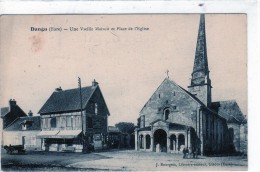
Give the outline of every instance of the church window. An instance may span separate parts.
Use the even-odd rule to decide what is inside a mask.
[[[141,124],[140,122],[141,128],[145,127],[145,116],[141,116]]]
[[[140,129],[141,119],[142,118],[138,118],[137,123],[137,125]]]
[[[175,106],[173,106],[173,109],[176,110],[178,108]]]
[[[175,90],[173,93],[173,96],[175,96]]]
[[[159,93],[159,97],[160,99],[160,95]]]
[[[169,108],[168,108],[164,110],[164,119],[166,120],[170,119],[169,118],[170,111]]]

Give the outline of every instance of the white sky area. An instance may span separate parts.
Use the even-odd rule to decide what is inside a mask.
[[[77,77],[81,76],[82,86],[89,86],[94,78],[98,82],[110,112],[109,126],[123,121],[136,123],[141,109],[166,76],[166,72],[168,68],[170,78],[185,89],[189,86],[193,66],[199,23],[199,15],[185,14],[187,15],[173,14],[169,15],[76,15],[72,16],[58,15],[35,16],[31,15],[17,16],[1,16],[0,51],[0,107],[8,106],[8,102],[11,98],[16,100],[18,105],[27,113],[32,110],[35,116],[55,89],[60,86],[64,89],[76,88],[78,84]],[[207,47],[210,76],[212,83],[212,101],[217,101],[235,99],[245,115],[247,115],[247,46],[246,27],[247,17],[243,14],[205,14]],[[31,32],[29,27],[61,27],[65,28],[74,27],[97,27],[147,27],[150,31],[98,31],[72,32],[68,31],[56,32]]]

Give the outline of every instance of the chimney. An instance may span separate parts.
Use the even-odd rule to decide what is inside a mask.
[[[57,92],[62,91],[62,89],[60,85],[59,87],[54,90]]]
[[[33,114],[31,110],[28,112],[28,116],[31,117],[33,116]]]
[[[98,85],[98,82],[96,82],[95,78],[92,82],[92,87],[94,87]]]
[[[10,107],[11,110],[11,107],[16,106],[16,102],[15,99],[10,99],[9,103]]]

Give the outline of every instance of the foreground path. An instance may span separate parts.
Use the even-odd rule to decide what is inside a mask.
[[[85,161],[74,163],[67,165],[67,167],[84,168],[98,169],[105,170],[119,170],[142,171],[161,171],[168,170],[166,171],[187,170],[208,170],[212,171],[219,170],[237,170],[241,171],[243,170],[247,170],[247,161],[241,157],[200,157],[197,159],[183,159],[181,154],[173,154],[150,152],[139,152],[131,150],[132,151],[123,151],[105,152],[98,154],[110,158],[106,159],[99,159],[91,161]]]
[[[227,171],[237,170],[242,171],[247,169],[247,161],[241,157],[200,157],[197,159],[183,159],[181,154],[174,154],[150,152],[139,152],[132,150],[112,150],[107,152],[92,153],[88,154],[76,153],[47,152],[28,152],[24,155],[9,155],[3,152],[2,151],[1,158],[2,170],[7,171],[25,171],[74,171],[105,170],[128,171],[177,171],[184,170],[201,171],[203,170],[212,171],[216,170],[221,171],[229,170]]]

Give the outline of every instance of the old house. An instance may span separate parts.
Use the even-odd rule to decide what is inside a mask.
[[[14,99],[10,99],[9,103],[9,107],[5,107],[1,108],[1,117],[3,120],[3,128],[5,128],[16,119],[20,117],[25,117],[27,116],[25,112],[19,107]]]
[[[3,130],[3,145],[23,145],[26,150],[41,150],[41,141],[35,137],[37,136],[36,135],[40,133],[41,129],[40,122],[40,116],[33,116],[32,112],[30,111],[25,117],[21,117],[17,118]]]
[[[3,129],[4,129],[9,125],[15,120],[20,117],[24,117],[27,116],[25,112],[19,107],[14,99],[10,99],[9,102],[9,107],[4,107],[0,108],[1,120],[0,118],[1,130],[1,135],[2,145],[4,144],[3,141]]]
[[[156,90],[141,110],[138,119],[138,127],[135,131],[135,150],[166,152],[180,152],[185,146],[191,151],[195,150],[199,153],[205,155],[221,153],[221,154],[230,153],[232,146],[236,151],[240,151],[241,138],[244,132],[241,132],[241,125],[244,125],[246,121],[244,116],[235,101],[219,102],[212,102],[212,96],[211,91],[212,87],[209,73],[206,44],[205,21],[204,15],[201,15],[197,41],[197,44],[190,86],[188,86],[188,90],[184,89],[172,80],[167,77]]]
[[[119,128],[118,128],[114,126],[108,126],[108,148],[130,148],[131,146],[131,143],[133,143],[132,145],[133,145],[132,147],[134,147],[134,136],[135,135],[126,133],[120,131]]]
[[[98,83],[94,80],[91,86],[81,88],[82,96],[81,98],[80,93],[80,88],[71,89],[67,90],[63,90],[60,88],[55,90],[46,102],[42,107],[39,112],[41,119],[42,132],[38,134],[38,138],[42,140],[43,149],[47,151],[73,151],[80,152],[87,149],[92,145],[96,149],[101,149],[107,146],[107,121],[110,114],[101,91]]]

